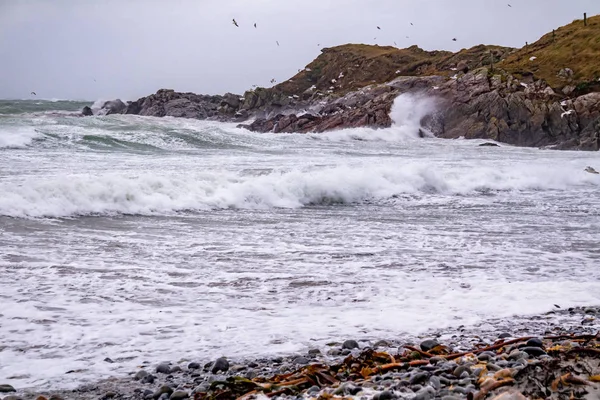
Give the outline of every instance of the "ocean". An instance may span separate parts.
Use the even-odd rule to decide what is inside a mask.
[[[77,117],[77,111],[90,102],[58,101],[0,101],[0,382],[19,387],[68,388],[86,381],[126,374],[145,361],[210,360],[220,356],[239,358],[293,353],[347,339],[397,339],[484,322],[488,319],[547,312],[555,306],[600,305],[600,177],[583,171],[588,165],[600,170],[600,153],[557,151],[506,146],[479,147],[483,141],[418,138],[419,121],[429,107],[427,100],[403,96],[397,100],[392,111],[394,126],[382,130],[355,129],[319,134],[256,134],[219,122],[123,115]]]

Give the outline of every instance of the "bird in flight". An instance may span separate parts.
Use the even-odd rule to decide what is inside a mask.
[[[381,29],[378,25],[377,28],[378,30],[382,30]]]
[[[413,26],[415,25],[411,22],[410,25]]]
[[[451,39],[454,41],[457,41],[457,39],[455,38]]]
[[[394,40],[394,45],[397,46],[396,42]]]
[[[257,24],[255,23],[254,22],[254,27],[257,28]]]
[[[31,92],[31,95],[37,96],[38,95],[34,92]]]
[[[509,5],[507,6],[512,8],[511,4],[507,4]]]
[[[233,18],[232,23],[237,27],[239,27],[238,23],[236,22],[235,18]]]
[[[277,41],[276,40],[277,46],[280,46],[279,42]]]

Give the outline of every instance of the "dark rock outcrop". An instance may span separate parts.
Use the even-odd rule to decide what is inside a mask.
[[[124,102],[119,99],[115,99],[117,100],[112,100],[104,102],[98,114],[103,115],[120,114],[124,112],[127,106]]]
[[[87,106],[84,106],[81,112],[81,115],[84,116],[91,116],[93,115],[93,111],[92,111],[91,107]]]

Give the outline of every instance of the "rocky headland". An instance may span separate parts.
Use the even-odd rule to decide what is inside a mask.
[[[519,49],[481,45],[455,53],[444,51],[426,51],[415,46],[404,49],[389,47],[350,44],[324,49],[316,59],[290,79],[270,88],[256,88],[239,95],[228,93],[221,96],[212,96],[161,89],[156,93],[126,104],[119,100],[107,102],[96,112],[104,115],[117,113],[161,117],[167,116],[237,122],[239,126],[253,131],[278,133],[295,132],[318,132],[357,127],[385,128],[392,125],[390,113],[394,101],[399,95],[407,93],[430,98],[436,105],[422,120],[422,133],[444,138],[468,138],[487,139],[513,145],[578,150],[598,150],[600,145],[600,53],[600,15],[566,25]],[[91,115],[92,109],[84,109],[84,114]]]

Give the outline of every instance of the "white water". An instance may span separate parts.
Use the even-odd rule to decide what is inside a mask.
[[[160,119],[125,116],[82,118],[40,113],[0,118],[0,144],[0,153],[0,382],[16,386],[67,387],[103,376],[128,373],[142,362],[187,359],[206,361],[218,356],[245,357],[305,350],[309,346],[350,338],[393,338],[500,317],[548,311],[555,303],[563,306],[600,304],[600,177],[582,171],[588,165],[600,167],[599,153],[559,152],[533,149],[477,147],[478,141],[418,139],[418,122],[432,105],[425,99],[399,98],[393,112],[395,127],[383,130],[356,129],[318,135],[258,135],[236,129],[232,125],[170,118]],[[111,364],[101,361],[107,356],[118,362]]]

